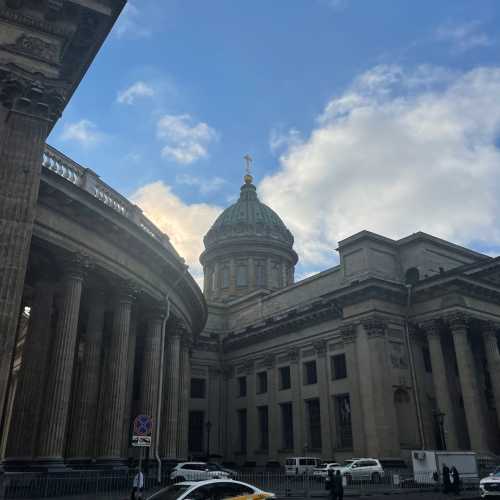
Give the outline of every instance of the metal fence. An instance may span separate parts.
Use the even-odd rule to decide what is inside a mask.
[[[0,479],[0,499],[18,499],[53,498],[71,497],[72,500],[82,500],[92,498],[105,498],[111,500],[125,500],[130,496],[135,472],[121,471],[94,473],[86,471],[78,473],[46,474],[14,473],[4,474]],[[325,478],[310,475],[288,476],[280,472],[239,472],[235,479],[251,484],[265,491],[269,491],[280,497],[306,497],[327,495]],[[360,494],[367,492],[383,494],[398,491],[436,491],[441,489],[440,482],[433,479],[432,474],[414,474],[410,471],[391,471],[372,478],[344,478],[345,493]],[[156,476],[148,475],[145,478],[145,497],[169,483],[167,475],[163,480],[161,485],[157,483]],[[461,489],[478,489],[477,479],[471,480],[464,478]]]

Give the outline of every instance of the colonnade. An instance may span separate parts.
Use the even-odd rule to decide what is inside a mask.
[[[490,377],[497,420],[500,428],[500,356],[496,334],[498,326],[489,322],[473,322],[473,318],[459,312],[421,323],[419,327],[424,333],[428,343],[436,403],[436,411],[443,415],[444,435],[447,449],[455,450],[460,448],[459,435],[457,412],[457,404],[453,400],[449,364],[454,365],[460,386],[461,399],[459,407],[463,404],[463,409],[470,447],[474,451],[487,452],[492,449],[491,439],[489,439],[484,391],[484,383],[481,378],[481,368],[478,364],[478,351],[483,351]],[[444,349],[443,336],[451,336],[451,349]],[[471,341],[474,335],[480,336],[480,341],[474,345]],[[474,332],[470,331],[474,323]],[[453,353],[455,359],[449,359]]]
[[[186,323],[172,312],[166,324],[165,357],[163,379],[162,418],[159,429],[156,421],[160,375],[161,340],[166,308],[153,298],[138,292],[133,282],[117,278],[105,288],[89,270],[89,261],[78,253],[63,259],[61,279],[56,283],[45,275],[37,278],[24,305],[29,306],[29,324],[22,348],[18,351],[16,365],[21,364],[11,382],[9,414],[5,420],[3,447],[3,461],[6,466],[21,467],[34,464],[52,467],[92,462],[104,465],[120,465],[130,456],[131,422],[136,414],[147,414],[153,418],[153,444],[156,432],[160,432],[160,456],[166,458],[187,457],[187,425],[190,367],[190,335]]]

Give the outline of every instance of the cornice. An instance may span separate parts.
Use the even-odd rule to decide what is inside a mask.
[[[282,314],[271,316],[260,321],[252,324],[243,329],[231,332],[223,341],[223,347],[225,352],[276,337],[286,335],[292,332],[332,319],[338,319],[342,317],[342,310],[336,301],[331,299],[328,300],[320,299],[305,305],[289,310]]]

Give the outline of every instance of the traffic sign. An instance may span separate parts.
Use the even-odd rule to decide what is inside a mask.
[[[146,415],[138,415],[134,420],[133,427],[132,446],[143,447],[151,447],[151,437],[153,424],[151,416]]]

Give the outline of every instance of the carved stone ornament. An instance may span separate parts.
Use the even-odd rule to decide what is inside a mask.
[[[318,340],[313,342],[313,346],[315,351],[318,356],[319,357],[323,357],[326,355],[327,347],[327,342],[324,340]]]
[[[273,354],[270,354],[266,355],[263,361],[263,366],[267,368],[271,368],[274,367],[276,359],[276,356]]]
[[[63,258],[61,265],[63,272],[64,277],[67,278],[78,279],[83,280],[91,267],[91,259],[86,254],[80,253],[73,253]]]
[[[65,104],[67,95],[67,87],[44,78],[42,74],[32,74],[19,70],[0,66],[0,103],[11,111],[20,113],[49,121],[56,121],[60,116]]]
[[[116,282],[117,296],[118,300],[122,302],[125,301],[129,302],[133,302],[137,296],[139,292],[139,288],[136,282],[132,280],[128,279],[117,279]]]
[[[252,374],[254,370],[255,364],[254,360],[248,360],[243,363],[243,367],[244,373],[248,374],[246,375]]]
[[[431,319],[420,323],[419,324],[420,329],[424,332],[427,337],[431,336],[435,336],[439,337],[441,332],[441,325],[439,321],[435,319]]]
[[[37,37],[21,34],[16,40],[14,44],[6,45],[5,48],[9,50],[17,52],[40,59],[51,64],[56,64],[59,62],[58,49],[57,45],[49,43]]]
[[[357,335],[356,326],[353,324],[345,324],[347,325],[342,325],[340,328],[340,333],[342,337],[342,339],[345,344],[355,342],[356,340],[356,333]]]
[[[466,331],[469,321],[469,317],[462,312],[456,312],[450,314],[446,316],[446,320],[451,330],[454,331],[462,330]]]
[[[288,358],[291,363],[298,363],[298,362],[300,358],[300,350],[297,348],[293,348],[288,351]]]
[[[366,332],[369,337],[384,337],[387,329],[387,326],[385,322],[377,318],[370,318],[362,321],[362,325]]]

